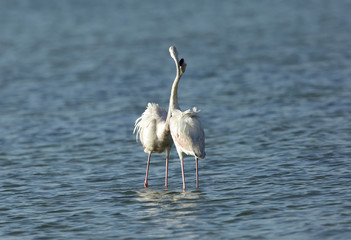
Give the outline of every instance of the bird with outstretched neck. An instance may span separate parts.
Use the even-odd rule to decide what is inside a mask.
[[[184,192],[186,188],[184,168],[184,154],[191,155],[195,157],[196,169],[196,188],[200,187],[199,186],[198,165],[198,158],[205,158],[205,136],[203,128],[200,121],[197,109],[194,106],[193,110],[187,110],[182,112],[179,107],[177,94],[178,86],[180,78],[182,71],[185,71],[186,65],[184,60],[182,59],[178,62],[178,54],[177,50],[173,45],[169,49],[171,56],[175,62],[177,69],[177,75],[173,83],[171,92],[169,109],[168,113],[167,122],[169,119],[169,125],[172,138],[177,150],[180,159],[182,175],[183,187]]]

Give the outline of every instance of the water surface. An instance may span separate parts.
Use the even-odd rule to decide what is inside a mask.
[[[351,239],[351,169],[350,165],[351,149],[351,96],[351,26],[349,1],[223,1],[215,3],[211,1],[144,2],[136,1],[0,1],[0,235],[1,239],[203,239]],[[164,155],[154,154],[151,161],[148,190],[143,188],[147,156],[132,134],[135,119],[143,112],[148,102],[156,102],[167,109],[171,85],[175,75],[175,66],[168,52],[169,45],[175,45],[189,64],[179,86],[179,102],[183,110],[196,105],[200,110],[206,136],[207,158],[200,161],[200,188],[195,190],[195,162],[191,156],[184,159],[188,191],[183,193],[179,161],[174,148],[170,154],[169,189],[164,189]]]

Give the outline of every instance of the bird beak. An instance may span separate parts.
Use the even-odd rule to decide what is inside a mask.
[[[180,71],[182,75],[184,72],[185,72],[187,64],[186,63],[184,59],[183,58],[179,61]]]

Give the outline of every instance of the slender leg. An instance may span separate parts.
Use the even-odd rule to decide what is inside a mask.
[[[168,162],[169,156],[167,152],[166,155],[166,165],[165,180],[165,186],[167,189],[168,185]]]
[[[151,155],[151,153],[149,153],[148,157],[147,166],[145,179],[144,183],[144,187],[147,188],[148,186],[148,174],[150,161]]]
[[[195,158],[196,164],[196,188],[199,188],[199,184],[198,171],[198,158],[197,157]]]
[[[185,179],[184,168],[183,157],[180,158],[181,164],[182,176],[183,186],[183,190],[184,192],[186,188]]]

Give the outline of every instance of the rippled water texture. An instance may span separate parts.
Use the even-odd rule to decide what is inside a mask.
[[[351,40],[350,1],[305,0],[289,1],[75,1],[27,1],[5,0],[0,2],[0,237],[6,239],[289,239],[351,239],[351,136]],[[179,99],[182,110],[195,106],[200,109],[206,136],[206,159],[200,161],[200,189],[195,189],[195,160],[191,157],[185,157],[187,192],[183,193],[179,159],[173,147],[170,157],[169,188],[164,190],[165,155],[153,154],[151,161],[148,190],[143,187],[147,156],[132,134],[135,119],[143,112],[148,102],[155,102],[167,109],[171,85],[175,75],[174,63],[167,52],[170,45],[177,46],[180,56],[186,59],[188,66],[179,86]]]

